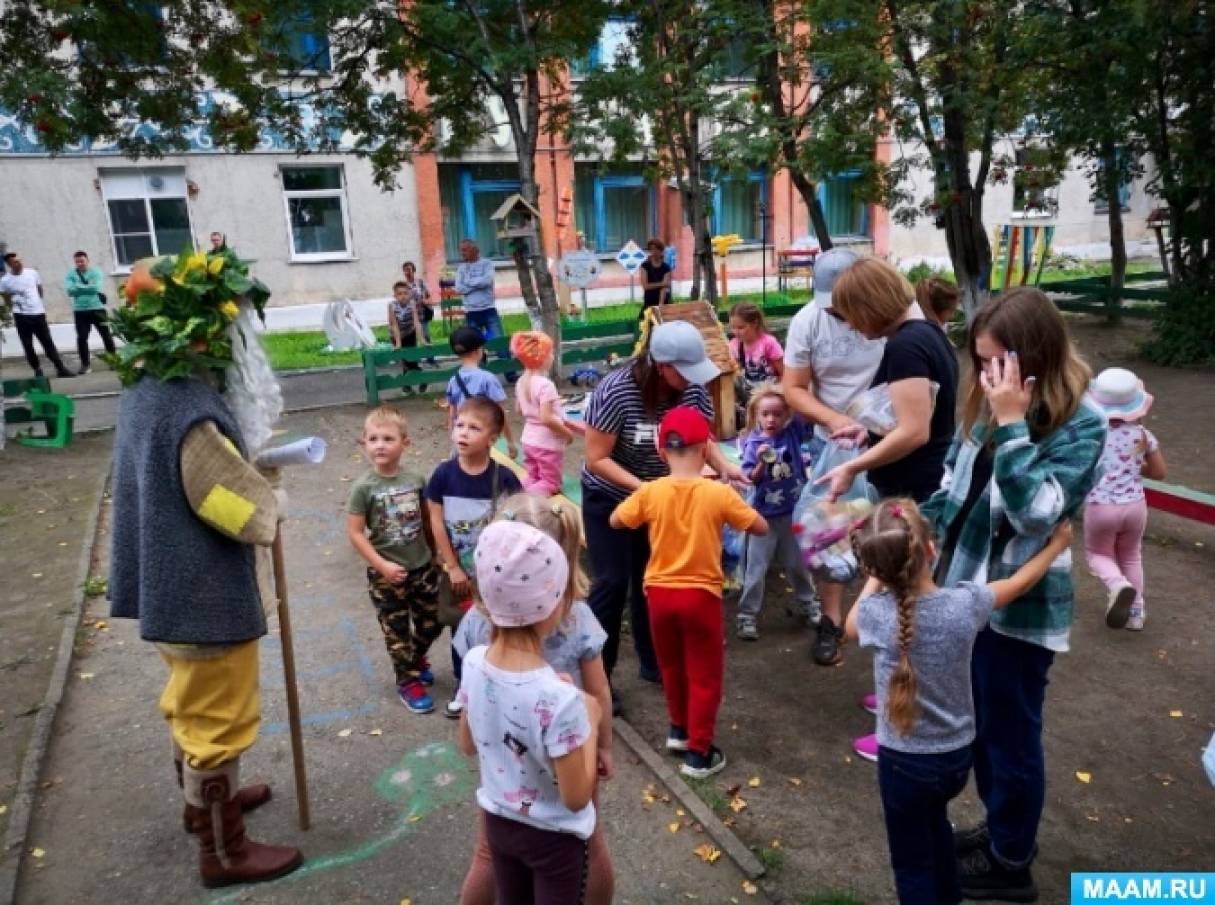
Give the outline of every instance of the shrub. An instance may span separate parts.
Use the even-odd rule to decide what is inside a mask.
[[[908,270],[905,275],[913,285],[921,280],[935,277],[951,283],[956,283],[955,274],[949,270],[933,268],[925,262],[921,261]]]
[[[1192,287],[1181,287],[1171,291],[1168,299],[1155,318],[1152,338],[1143,346],[1143,352],[1148,359],[1156,363],[1169,366],[1215,365],[1215,287],[1200,289]]]

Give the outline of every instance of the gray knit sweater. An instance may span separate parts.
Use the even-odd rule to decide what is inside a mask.
[[[218,392],[197,379],[162,381],[146,376],[123,392],[118,419],[112,482],[113,528],[109,593],[112,617],[139,618],[141,638],[149,641],[194,644],[234,643],[255,639],[267,633],[257,582],[253,547],[231,539],[203,523],[190,508],[180,470],[181,443],[194,425],[210,420],[244,449],[238,428]]]

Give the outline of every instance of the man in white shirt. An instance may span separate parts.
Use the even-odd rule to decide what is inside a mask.
[[[3,257],[9,272],[0,278],[0,295],[12,306],[14,323],[27,361],[35,376],[43,376],[39,359],[34,348],[33,341],[35,337],[39,340],[46,355],[54,365],[58,377],[65,378],[75,376],[64,366],[51,336],[43,302],[43,286],[38,271],[25,267],[17,252],[9,252]]]
[[[795,315],[787,332],[783,386],[789,406],[815,427],[815,442],[811,448],[820,452],[831,434],[854,423],[844,412],[852,400],[869,387],[882,358],[885,340],[869,340],[831,310],[831,290],[837,278],[858,259],[852,252],[833,248],[819,256],[814,267],[814,299]],[[811,656],[818,665],[833,665],[840,661],[839,646],[842,636],[842,607],[844,586],[820,580],[815,583],[822,600],[822,611]]]

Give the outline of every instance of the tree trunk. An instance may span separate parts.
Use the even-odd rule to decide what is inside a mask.
[[[820,203],[817,191],[817,186],[790,165],[789,170],[791,180],[807,207],[812,228],[821,251],[827,251],[834,247],[825,218],[825,214]]]
[[[559,306],[556,291],[544,252],[541,224],[537,223],[535,227],[535,246],[527,252],[517,246],[513,254],[522,294],[533,326],[537,325],[554,340],[555,358],[559,364],[561,349],[561,323]],[[520,179],[520,195],[539,210],[538,186],[535,180],[534,139],[532,135],[532,141],[521,144],[516,142]]]
[[[1124,228],[1119,194],[1121,175],[1118,167],[1116,146],[1112,140],[1106,139],[1101,144],[1103,190],[1108,208],[1109,241],[1111,253],[1110,295],[1106,297],[1105,304],[1108,322],[1115,325],[1121,322],[1121,298],[1117,291],[1124,287],[1127,262]]]
[[[975,312],[988,300],[990,293],[991,248],[982,219],[982,192],[972,188],[959,193],[961,198],[949,206],[945,220],[947,244],[957,284],[962,294],[962,305],[967,322],[973,319]]]

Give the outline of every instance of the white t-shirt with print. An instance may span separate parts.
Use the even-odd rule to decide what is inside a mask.
[[[37,270],[25,267],[20,274],[6,273],[0,280],[0,295],[11,294],[14,314],[35,315],[45,314],[45,307],[38,289],[42,282]]]
[[[567,673],[576,687],[583,688],[581,665],[601,655],[607,636],[593,612],[584,600],[575,600],[568,614],[551,634],[544,639],[542,655],[547,663],[558,673]],[[490,621],[476,606],[465,613],[452,637],[452,646],[462,658],[473,648],[491,643],[492,627]]]
[[[560,799],[553,761],[574,751],[587,742],[591,734],[589,715],[579,689],[559,679],[550,665],[521,673],[502,670],[486,660],[487,646],[477,646],[464,657],[462,679],[457,698],[463,705],[479,758],[481,782],[476,794],[479,806],[489,813],[550,831],[570,833],[582,839],[588,839],[597,823],[593,803],[575,812],[568,809]]]
[[[812,369],[815,395],[823,403],[835,411],[844,412],[853,399],[869,387],[881,360],[885,344],[885,339],[869,340],[844,321],[830,314],[818,304],[811,301],[798,312],[789,325],[785,349],[785,366]],[[823,425],[815,425],[818,436],[826,437],[829,433]]]

